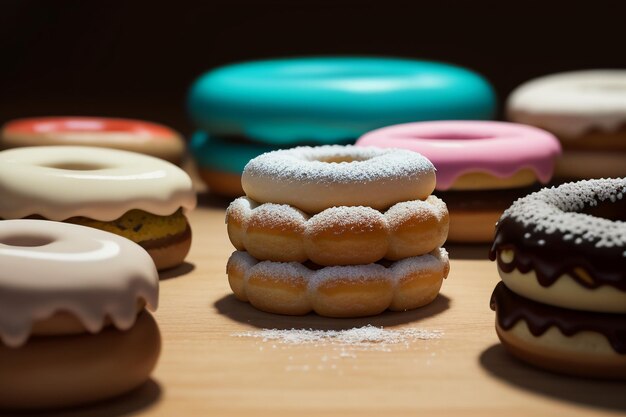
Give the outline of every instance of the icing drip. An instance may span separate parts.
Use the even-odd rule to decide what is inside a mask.
[[[7,219],[18,219],[33,215],[39,215],[50,220],[61,221],[71,217],[80,216],[102,221],[113,221],[134,208],[162,216],[170,215],[180,208],[191,210],[196,206],[196,197],[190,177],[177,166],[157,158],[126,151],[91,147],[57,146],[42,146],[12,149],[0,152],[0,207],[0,217]]]
[[[158,302],[158,275],[153,262],[147,252],[129,240],[110,233],[77,225],[39,220],[8,220],[0,222],[0,313],[0,339],[9,346],[16,347],[25,343],[30,334],[33,323],[49,318],[60,311],[75,315],[89,332],[95,333],[100,331],[109,317],[116,328],[124,330],[132,326],[136,319],[138,301],[144,301],[150,309],[156,309]]]
[[[555,326],[567,337],[583,331],[590,331],[599,333],[605,336],[615,351],[620,354],[626,354],[626,321],[623,314],[599,313],[583,312],[551,306],[536,302],[517,295],[506,287],[501,281],[495,288],[491,298],[490,306],[496,313],[498,323],[504,330],[510,330],[521,320],[525,321],[531,333],[535,336],[541,336],[551,327]]]
[[[444,191],[450,189],[458,178],[469,173],[487,173],[500,178],[509,178],[524,169],[531,169],[542,183],[548,182],[552,175],[556,158],[561,152],[559,142],[552,134],[537,128],[525,125],[502,122],[480,121],[435,121],[394,125],[370,132],[358,139],[357,146],[377,146],[385,148],[400,148],[418,152],[430,160],[437,170],[437,190]]]

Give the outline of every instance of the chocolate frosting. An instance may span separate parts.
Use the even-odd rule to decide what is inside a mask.
[[[541,285],[548,288],[562,275],[568,274],[581,285],[588,288],[596,288],[602,285],[609,285],[626,292],[626,225],[624,221],[601,218],[594,215],[608,215],[615,219],[622,219],[624,215],[622,211],[626,203],[626,179],[607,179],[565,184],[557,188],[545,189],[517,201],[504,213],[497,225],[496,234],[490,254],[490,260],[497,260],[499,268],[507,273],[516,269],[523,273],[534,270]],[[514,251],[513,262],[505,263],[497,254],[506,249]]]
[[[501,281],[495,288],[491,297],[490,306],[492,310],[496,311],[496,318],[499,326],[505,330],[509,330],[521,320],[525,321],[531,333],[535,336],[539,336],[545,333],[550,327],[555,326],[567,337],[583,331],[590,331],[602,334],[606,337],[615,351],[620,354],[626,354],[626,315],[622,314],[584,312],[550,306],[527,299],[516,294],[507,288]]]

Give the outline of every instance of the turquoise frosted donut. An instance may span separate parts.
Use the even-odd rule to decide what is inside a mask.
[[[253,143],[241,143],[223,140],[220,139],[201,131],[197,131],[192,135],[189,146],[190,153],[192,154],[198,166],[202,168],[208,168],[212,170],[236,174],[241,174],[245,165],[252,159],[264,153],[279,149],[275,146]]]
[[[397,123],[428,120],[491,119],[494,115],[496,101],[493,89],[483,77],[467,69],[442,63],[402,59],[345,57],[326,57],[270,60],[235,64],[210,71],[200,77],[191,88],[188,104],[192,119],[200,128],[220,137],[238,136],[259,142],[276,145],[315,144],[328,144],[355,139],[369,130]]]

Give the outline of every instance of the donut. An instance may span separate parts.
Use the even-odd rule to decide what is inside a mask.
[[[626,70],[602,70],[598,69],[561,73],[545,76],[526,82],[513,91],[506,103],[507,116],[510,120],[540,127],[554,133],[560,140],[565,152],[556,167],[556,176],[563,179],[575,179],[617,177],[626,176]]]
[[[397,203],[383,213],[370,207],[354,206],[331,207],[311,217],[293,206],[270,203],[259,204],[247,197],[240,197],[231,203],[226,212],[226,220],[229,237],[234,247],[241,251],[247,251],[253,258],[279,262],[304,262],[308,260],[323,266],[357,265],[373,263],[385,259],[394,261],[429,253],[443,245],[446,239],[448,230],[448,213],[445,203],[433,195],[425,199]]]
[[[283,204],[291,205],[307,213],[314,214],[334,206],[366,206],[378,210],[385,210],[398,202],[425,199],[430,195],[435,186],[435,169],[430,161],[418,153],[397,149],[359,148],[351,146],[327,145],[316,147],[300,147],[266,153],[255,158],[246,165],[242,177],[242,187],[248,197],[257,202]]]
[[[491,301],[491,307],[496,313],[496,332],[504,347],[514,356],[537,367],[560,373],[577,376],[611,379],[626,379],[626,329],[624,315],[618,314],[587,312],[555,307],[530,300],[514,293],[501,281],[495,288]]]
[[[243,195],[238,179],[246,162],[262,153],[281,148],[330,144],[352,144],[358,136],[370,130],[390,124],[418,120],[455,118],[462,119],[481,119],[493,117],[495,109],[495,95],[489,83],[475,73],[462,68],[440,63],[400,59],[351,57],[322,57],[270,60],[235,64],[215,69],[201,76],[190,89],[188,107],[192,119],[205,138],[197,141],[207,143],[203,146],[192,146],[192,153],[200,168],[201,177],[208,183],[211,192],[233,196]]]
[[[218,136],[244,136],[253,141],[274,145],[293,146],[306,142],[317,145],[334,144],[339,140],[353,140],[369,130],[392,124],[418,120],[449,119],[490,119],[495,113],[495,94],[488,82],[477,74],[463,68],[442,63],[404,59],[353,57],[317,57],[281,59],[241,63],[215,69],[201,76],[190,89],[188,105],[192,120],[203,130]]]
[[[556,159],[560,153],[559,141],[551,134],[535,127],[503,122],[483,121],[434,121],[390,126],[370,132],[359,138],[356,143],[356,147],[400,148],[418,152],[430,160],[437,170],[436,193],[447,202],[450,213],[450,223],[449,240],[460,242],[492,242],[494,226],[504,209],[517,199],[526,195],[534,188],[537,182],[546,183],[551,179]]]
[[[529,362],[554,370],[591,376],[626,377],[626,340],[623,326],[626,310],[626,178],[582,181],[539,191],[515,202],[503,215],[498,223],[490,258],[497,261],[499,274],[506,289],[495,289],[493,302],[498,318],[498,332],[504,344],[515,355]],[[569,338],[574,338],[578,341],[568,344]],[[563,354],[559,361],[559,351]]]
[[[160,334],[154,319],[144,308],[156,309],[158,301],[158,275],[151,257],[139,246],[129,240],[107,232],[67,223],[25,219],[3,221],[0,225],[0,352],[0,408],[28,410],[75,406],[116,396],[138,387],[148,379],[160,354]]]
[[[257,260],[244,251],[236,251],[230,257],[227,266],[227,272],[230,286],[238,300],[249,302],[256,308],[266,312],[289,315],[303,315],[313,311],[322,316],[335,317],[355,317],[379,314],[385,310],[401,311],[414,309],[432,302],[438,295],[443,279],[447,277],[449,270],[448,256],[446,250],[437,248],[431,253],[385,264],[377,264],[321,267],[293,262],[286,263]]]
[[[141,245],[153,258],[159,271],[182,263],[189,250],[191,242],[191,230],[184,213],[195,207],[196,199],[189,176],[178,167],[160,159],[127,151],[90,147],[43,146],[11,149],[0,152],[0,218],[5,219],[35,218],[69,222],[105,230],[125,237]]]
[[[208,185],[210,192],[229,197],[237,197],[244,194],[241,184],[241,174],[246,164],[252,159],[264,153],[279,149],[277,147],[256,143],[251,143],[243,141],[227,141],[198,130],[190,139],[189,150],[196,163],[200,177]]]
[[[19,119],[7,122],[3,127],[0,136],[0,149],[6,149],[18,147],[62,145],[73,146],[91,146],[121,149],[150,155],[177,164],[181,164],[185,146],[184,141],[178,133],[168,127],[154,123],[136,120],[114,118],[82,117],[48,117]]]

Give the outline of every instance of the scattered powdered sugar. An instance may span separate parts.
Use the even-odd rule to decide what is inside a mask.
[[[558,232],[563,235],[563,240],[579,244],[587,241],[597,247],[626,247],[626,222],[620,221],[614,221],[578,212],[590,207],[594,207],[603,202],[616,202],[623,199],[626,195],[626,178],[611,179],[589,180],[565,184],[558,187],[547,188],[517,200],[503,215],[503,219],[509,217],[529,228],[531,232],[539,232],[549,235]]]
[[[439,330],[428,330],[416,328],[408,328],[393,330],[389,330],[382,327],[377,327],[370,325],[365,326],[343,330],[288,329],[290,330],[268,329],[235,333],[232,336],[260,339],[264,342],[274,342],[287,345],[330,345],[343,348],[349,347],[358,350],[390,351],[389,345],[406,345],[419,340],[427,340],[438,339],[443,336],[443,332]],[[342,352],[347,352],[344,348]]]

